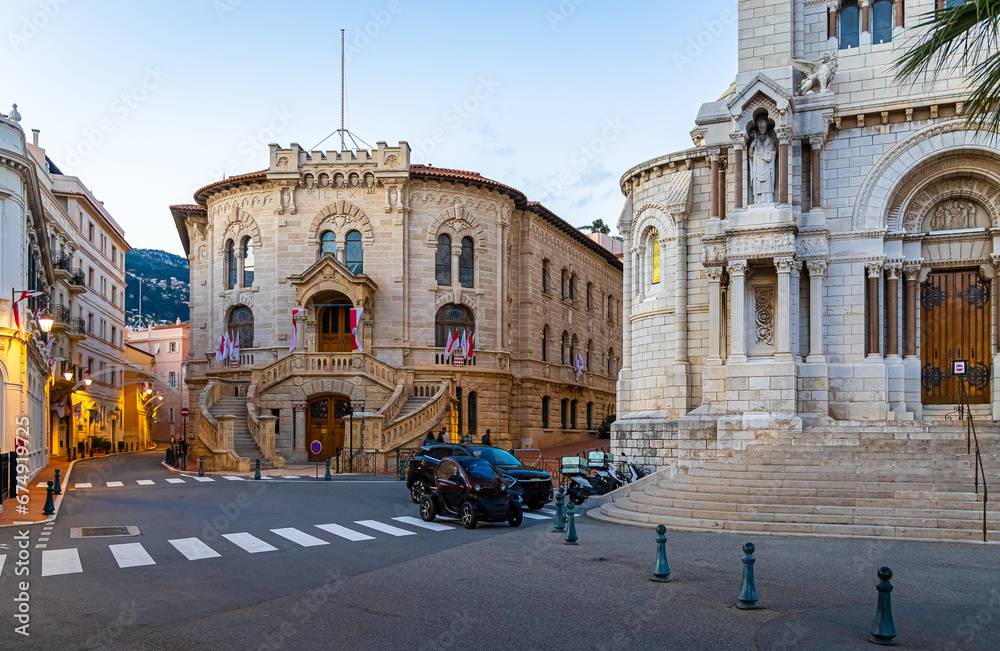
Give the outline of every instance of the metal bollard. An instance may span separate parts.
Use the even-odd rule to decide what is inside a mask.
[[[324,476],[325,481],[332,481],[331,470],[331,461],[328,457],[325,462],[325,478]]]
[[[55,471],[54,489],[53,492],[54,495],[59,495],[62,493],[61,488],[60,469],[56,468]]]
[[[199,463],[198,476],[203,477],[204,477],[204,457],[200,455],[199,459]]]
[[[754,570],[755,559],[753,555],[755,548],[753,544],[748,542],[743,547],[744,557],[742,558],[743,568],[743,573],[741,585],[737,598],[737,607],[741,609],[756,609],[759,607],[758,600],[758,595],[755,587]]]
[[[571,501],[568,507],[567,516],[568,523],[567,524],[567,530],[564,539],[564,544],[571,545],[578,545],[578,538],[575,525],[575,504]]]
[[[877,575],[880,581],[876,586],[878,597],[876,612],[870,628],[870,636],[869,641],[876,644],[886,646],[893,646],[897,644],[894,639],[897,635],[893,620],[891,608],[891,592],[893,588],[890,582],[893,574],[890,568],[882,567],[878,570]]]
[[[47,515],[51,515],[55,513],[53,498],[53,482],[48,480],[46,489],[47,493],[46,501],[43,510],[43,514]]]
[[[255,460],[255,468],[254,479],[256,480],[260,480],[261,478],[260,467],[260,460],[259,458]]]
[[[667,539],[665,535],[666,528],[663,524],[656,527],[657,538],[656,536],[657,553],[653,571],[653,575],[650,580],[656,582],[669,582],[670,570],[667,559],[666,550],[666,541]]]
[[[565,498],[564,489],[560,487],[557,494],[556,503],[556,512],[553,527],[553,532],[565,532],[566,527],[565,516]]]

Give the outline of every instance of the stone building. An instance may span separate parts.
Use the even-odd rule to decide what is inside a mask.
[[[155,362],[155,388],[163,398],[157,406],[156,420],[152,432],[153,440],[167,442],[173,437],[178,440],[184,435],[184,423],[180,413],[181,409],[188,406],[186,376],[190,337],[189,324],[178,320],[175,324],[142,328],[127,328],[125,339],[127,345],[153,355]]]
[[[229,178],[196,191],[196,204],[170,207],[191,266],[189,389],[199,440],[188,449],[218,467],[247,467],[250,456],[262,455],[266,463],[317,460],[361,449],[382,459],[397,448],[418,444],[426,431],[445,429],[454,440],[468,432],[478,440],[489,428],[495,442],[508,447],[535,446],[583,435],[614,408],[614,385],[621,359],[620,326],[621,263],[614,255],[519,191],[474,173],[412,164],[407,143],[392,148],[381,142],[375,151],[314,152],[272,145],[267,170]],[[225,332],[240,335],[239,359],[216,361],[216,350]],[[445,354],[449,334],[474,336],[471,355]],[[351,328],[356,309],[362,308],[356,334]],[[309,452],[311,441],[320,441],[320,453]],[[294,318],[297,340],[290,354]]]
[[[856,482],[875,461],[865,451],[899,452],[893,460],[879,463],[913,473],[944,472],[938,482],[973,485],[973,461],[966,455],[965,429],[955,430],[963,386],[983,437],[1000,414],[1000,386],[997,381],[996,229],[1000,223],[1000,147],[995,134],[967,130],[962,108],[970,92],[957,71],[912,84],[895,82],[892,65],[918,34],[918,25],[936,5],[932,0],[877,0],[871,1],[739,0],[739,73],[719,100],[702,104],[692,132],[694,147],[636,165],[620,179],[626,202],[618,227],[625,238],[624,361],[619,383],[614,449],[668,473],[691,471],[688,482],[751,484],[757,480],[719,461],[735,459],[762,473],[769,463],[836,464],[846,448],[854,450],[844,482]],[[754,519],[721,494],[712,506],[692,516],[703,527],[819,532],[792,514],[822,512],[764,507]],[[629,520],[628,510],[649,512],[676,488],[663,474],[658,493],[619,500],[616,516]],[[961,460],[954,469],[914,470],[927,452]],[[929,537],[933,513],[887,529],[915,528],[906,535]],[[815,488],[820,471],[815,467],[797,488]],[[931,449],[907,446],[909,439],[932,439]],[[800,528],[761,524],[772,515]],[[852,519],[845,530],[869,532]],[[811,522],[833,527],[833,521],[816,517]],[[853,447],[824,447],[826,441]]]

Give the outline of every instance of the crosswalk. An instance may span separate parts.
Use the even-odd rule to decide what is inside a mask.
[[[258,535],[245,531],[220,534],[221,538],[208,542],[196,537],[169,539],[170,548],[188,561],[202,561],[230,554],[264,554],[279,551],[279,544],[287,548],[289,543],[301,548],[324,547],[336,542],[359,543],[381,539],[396,539],[402,537],[453,531],[459,527],[459,523],[453,521],[427,522],[412,516],[391,517],[392,523],[371,519],[353,521],[349,526],[333,523],[314,524],[308,531],[293,527],[274,528]],[[42,550],[41,565],[41,577],[84,573],[84,567],[79,548]],[[158,562],[141,542],[107,544],[108,550],[120,569],[155,566]],[[554,511],[543,509],[542,514],[524,512],[525,517],[532,519],[550,520]],[[162,556],[172,554],[169,550],[157,552],[161,555],[159,562],[167,562],[173,559]],[[7,555],[0,555],[0,576],[3,572]],[[93,548],[85,550],[85,555],[94,553]],[[323,534],[329,534],[333,539],[323,538]]]
[[[122,488],[126,486],[161,486],[165,483],[170,485],[212,482],[216,481],[214,477],[202,477],[190,475],[181,475],[176,477],[170,477],[158,480],[148,479],[140,479],[128,482],[120,480],[106,481],[103,485],[99,482],[90,481],[86,482],[76,482],[71,486],[76,489],[90,489],[103,487],[108,488]],[[236,476],[235,480],[242,481],[245,479]],[[230,476],[225,476],[226,479],[234,479]]]

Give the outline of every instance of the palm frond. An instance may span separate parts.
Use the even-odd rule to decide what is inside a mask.
[[[923,16],[916,28],[928,30],[918,42],[894,63],[897,81],[910,80],[914,82],[919,78],[935,80],[942,71],[961,71],[972,92],[965,106],[966,122],[969,127],[977,130],[1000,131],[1000,62],[998,34],[1000,30],[1000,0],[969,0],[961,5],[934,11]]]

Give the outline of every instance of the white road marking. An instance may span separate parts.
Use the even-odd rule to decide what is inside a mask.
[[[271,531],[276,534],[300,545],[304,547],[308,547],[329,544],[329,542],[318,538],[294,528],[282,528],[280,529],[272,529]]]
[[[0,575],[2,575],[2,573],[6,558],[7,554],[2,554],[4,555],[0,555]]]
[[[398,537],[402,536],[415,535],[417,533],[409,531],[373,520],[361,520],[354,523]]]
[[[256,553],[272,551],[276,551],[277,548],[250,534],[245,532],[230,534],[223,534],[223,537],[250,553]]]
[[[47,486],[47,482],[39,482],[36,486],[36,487],[41,488],[46,488]]]
[[[212,478],[208,477],[192,476],[194,477],[189,477],[199,482],[211,482],[215,480]]]
[[[169,540],[167,541],[189,560],[198,560],[202,559],[220,557],[221,555],[199,539],[193,537],[189,538]]]
[[[82,572],[82,568],[78,552],[76,548],[53,550],[45,550],[42,554],[42,571],[41,576],[52,576],[66,574],[78,573]]]
[[[153,485],[156,483],[152,480],[137,480],[137,484],[140,485]]]
[[[301,477],[297,476],[282,476],[282,478],[287,479],[298,479]]]
[[[375,537],[362,533],[358,532],[336,524],[330,523],[332,524],[325,524],[315,525],[316,527],[335,535],[351,541],[356,541],[371,540]]]
[[[110,481],[106,483],[107,488],[108,487],[123,487],[123,482],[119,481]]]
[[[265,475],[262,475],[262,480],[270,480],[274,479],[273,477]]]
[[[541,509],[540,512],[543,513],[554,516],[555,514],[556,516],[556,511],[548,509]]]
[[[183,479],[177,478],[167,478],[165,481],[169,483],[178,484],[182,484],[186,483]]]
[[[227,480],[234,481],[243,481],[242,477],[226,475],[222,477]]]
[[[430,522],[426,522],[418,518],[410,516],[403,516],[399,517],[395,517],[392,519],[403,523],[433,531],[442,531],[455,529],[454,527],[446,525]]]
[[[46,543],[39,543],[41,544],[36,544],[35,547],[37,549],[44,549],[48,546],[47,545]]]
[[[152,565],[156,564],[140,543],[127,543],[123,544],[108,545],[110,550],[114,556],[120,568],[134,567],[139,566]]]
[[[548,520],[551,519],[547,516],[535,514],[536,513],[523,512],[523,517],[525,518],[539,520]]]
[[[90,483],[81,483],[79,482],[75,484],[75,488],[79,489],[82,488],[92,488],[92,484]]]

